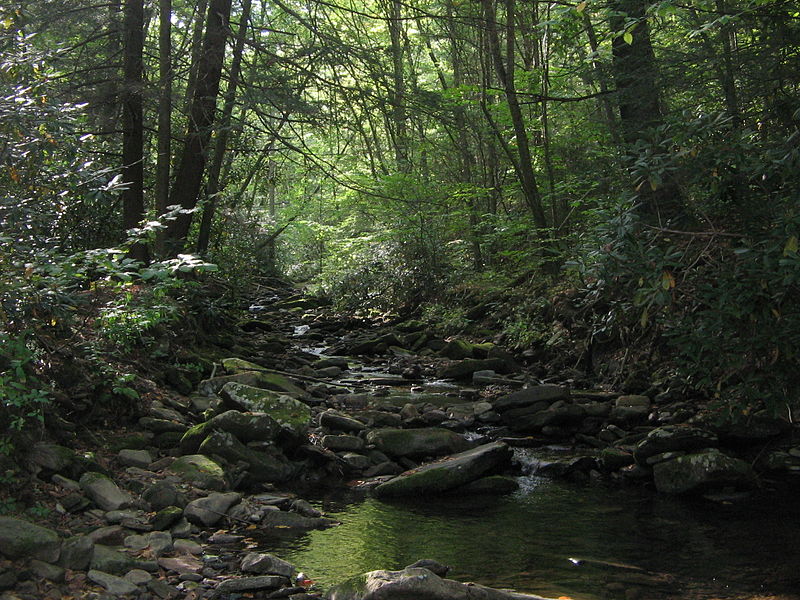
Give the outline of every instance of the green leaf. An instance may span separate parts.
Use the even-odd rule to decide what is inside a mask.
[[[631,32],[627,31],[623,34],[623,39],[627,44],[631,45],[633,41],[633,36]]]
[[[783,256],[789,256],[790,254],[794,254],[798,252],[798,240],[797,236],[791,236],[787,242],[784,248],[783,252]]]

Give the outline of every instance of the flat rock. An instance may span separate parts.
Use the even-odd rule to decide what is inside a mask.
[[[488,472],[509,465],[512,453],[509,447],[501,442],[493,442],[445,458],[409,471],[376,487],[374,491],[375,495],[380,497],[397,496],[411,496],[442,493],[467,484],[479,478]]]
[[[253,573],[263,575],[279,575],[291,579],[295,574],[296,570],[293,565],[271,554],[253,553],[249,553],[243,559],[239,570],[245,573]]]
[[[107,511],[111,511],[126,508],[133,504],[133,498],[126,492],[122,490],[109,478],[101,473],[93,472],[88,472],[83,474],[78,482],[86,495],[101,509]]]
[[[93,569],[88,572],[87,576],[89,580],[100,585],[109,593],[116,596],[122,596],[138,592],[138,586],[131,582],[121,577]]]
[[[226,493],[213,493],[206,497],[194,500],[188,504],[184,510],[184,516],[188,521],[197,525],[208,526],[212,526],[221,520],[225,515],[230,507],[237,503],[241,500],[241,494],[234,492]]]
[[[320,425],[328,429],[336,431],[351,432],[357,433],[368,428],[364,423],[347,415],[338,412],[332,409],[328,409],[320,415]]]
[[[468,584],[442,578],[425,568],[415,567],[397,571],[373,571],[354,578],[329,590],[325,597],[328,600],[548,600],[539,596],[494,589],[472,583]]]
[[[551,404],[559,400],[567,400],[570,396],[570,392],[568,388],[556,385],[539,385],[523,389],[503,397],[499,398],[493,402],[494,410],[501,412],[512,409],[530,405],[542,402],[546,402]]]
[[[380,450],[388,455],[395,457],[422,457],[439,456],[465,451],[469,446],[468,442],[461,436],[449,430],[440,428],[424,428],[422,429],[381,429],[370,431],[367,435],[367,444],[373,444]]]

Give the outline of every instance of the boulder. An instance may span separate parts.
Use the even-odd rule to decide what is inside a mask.
[[[567,400],[570,396],[570,392],[568,388],[561,386],[548,384],[529,387],[500,398],[493,402],[494,411],[503,412],[512,409],[544,402],[551,404],[559,400]]]
[[[153,462],[153,458],[147,450],[124,449],[118,453],[118,461],[125,466],[131,466],[145,469]]]
[[[25,520],[9,517],[0,517],[0,553],[7,558],[14,560],[24,557],[36,558],[48,562],[54,562],[59,558],[60,546],[60,538],[56,532],[47,528],[31,523]]]
[[[265,513],[260,523],[260,527],[269,527],[287,530],[293,529],[298,530],[322,529],[334,526],[340,524],[336,521],[323,517],[309,517],[293,512],[272,510]]]
[[[208,457],[201,454],[191,454],[177,458],[169,467],[169,469],[184,481],[194,486],[208,490],[222,491],[228,486],[225,480],[225,473],[219,465]],[[174,503],[170,502],[169,506]]]
[[[92,556],[90,563],[90,569],[96,570],[117,575],[123,575],[132,568],[137,566],[137,561],[128,555],[113,548],[100,544],[96,544]]]
[[[184,506],[186,502],[185,496],[171,483],[167,481],[157,481],[145,489],[142,494],[142,499],[148,503],[153,510],[158,511],[173,506]]]
[[[279,575],[290,579],[294,577],[296,570],[293,565],[281,559],[270,554],[256,553],[249,553],[243,559],[241,563],[240,570],[245,573],[253,573],[263,575]]]
[[[88,472],[83,474],[79,481],[81,488],[88,497],[101,509],[107,511],[117,510],[129,507],[133,504],[133,499],[128,493],[123,491],[109,478],[101,473],[93,472]]]
[[[344,451],[359,451],[363,449],[365,445],[364,440],[355,436],[347,435],[324,435],[320,441],[321,445],[325,448],[335,452]]]
[[[653,474],[657,490],[664,493],[677,494],[703,492],[724,487],[731,487],[748,489],[757,486],[757,476],[749,463],[726,455],[715,449],[709,449],[702,452],[680,456],[676,458],[657,463],[653,468]]]
[[[265,413],[282,427],[289,430],[298,437],[305,435],[311,415],[310,407],[288,395],[275,392],[233,382],[229,382],[221,389],[220,395],[227,406],[239,411]]]
[[[238,462],[247,463],[249,478],[258,483],[273,482],[273,483],[286,481],[294,475],[295,469],[289,461],[280,453],[269,454],[255,450],[243,444],[230,433],[222,432],[212,432],[200,446],[200,452],[206,455],[217,455],[232,465]]]
[[[181,453],[190,454],[196,453],[201,444],[212,431],[224,431],[232,434],[243,443],[254,441],[272,441],[276,440],[281,429],[281,425],[269,415],[263,413],[243,412],[236,410],[229,410],[189,429],[182,438],[180,444]]]
[[[89,580],[103,587],[107,592],[113,596],[121,596],[131,594],[138,592],[138,586],[124,578],[94,569],[88,572],[87,576]]]
[[[469,358],[479,358],[475,353],[475,345],[464,340],[454,339],[449,342],[446,345],[439,353],[444,357],[456,360],[461,360]],[[483,357],[485,359],[485,352]]]
[[[568,404],[562,401],[560,401],[547,409],[531,415],[523,416],[518,417],[510,426],[511,430],[518,433],[531,433],[540,431],[544,428],[550,426],[557,426],[568,425],[578,423],[586,416],[586,411],[582,405],[574,404]]]
[[[381,451],[393,457],[402,457],[419,458],[445,455],[463,451],[469,447],[468,442],[461,436],[449,430],[438,428],[425,428],[423,429],[381,429],[370,431],[367,435],[367,444],[373,444]]]
[[[702,449],[715,447],[718,443],[717,436],[709,431],[695,427],[680,425],[668,425],[651,430],[637,445],[634,451],[634,457],[637,463],[646,464],[647,458],[667,452],[682,451],[694,451]]]
[[[86,536],[76,536],[67,539],[62,543],[60,557],[58,563],[63,568],[74,570],[86,570],[91,562],[94,551],[95,544],[92,539]]]
[[[254,363],[237,358],[228,358],[222,360],[223,367],[230,374],[257,373],[257,386],[266,389],[288,395],[297,398],[305,396],[306,392],[294,383],[288,378]]]
[[[493,442],[442,459],[406,472],[376,487],[374,492],[377,497],[402,496],[412,496],[442,493],[472,482],[488,472],[509,466],[512,454],[510,448],[503,442]]]
[[[241,500],[241,494],[233,492],[226,493],[213,493],[206,497],[194,500],[187,505],[184,511],[184,516],[188,521],[197,525],[208,526],[212,526],[221,520],[225,515],[230,507],[237,503]]]
[[[468,359],[457,361],[443,367],[437,372],[437,376],[446,379],[470,379],[476,371],[492,370],[498,373],[508,374],[514,372],[514,366],[502,359],[498,358],[489,358],[485,359]]]
[[[468,584],[442,578],[425,568],[417,567],[413,568],[409,567],[401,571],[374,571],[358,576],[332,588],[325,596],[326,600],[509,600],[548,600],[539,596],[494,589],[472,583]]]
[[[23,460],[31,467],[37,467],[73,478],[79,476],[79,467],[75,451],[60,445],[42,442],[33,445],[26,453]]]
[[[201,381],[198,387],[198,393],[207,397],[217,396],[222,388],[228,383],[233,382],[257,387],[259,382],[258,371],[249,371],[231,375],[224,375],[211,378]]]
[[[357,433],[367,428],[365,424],[351,417],[338,412],[332,409],[328,409],[320,415],[320,425],[330,430]]]

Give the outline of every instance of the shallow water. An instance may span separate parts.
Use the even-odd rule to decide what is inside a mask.
[[[453,497],[389,503],[375,499],[328,499],[318,503],[329,515],[343,522],[341,526],[292,538],[260,539],[262,550],[273,552],[296,565],[323,589],[363,572],[378,569],[399,569],[421,558],[432,558],[452,567],[449,577],[557,598],[563,596],[579,600],[610,598],[662,599],[765,598],[800,600],[800,509],[787,494],[767,494],[731,506],[703,500],[677,500],[642,491],[571,485],[525,476],[520,491],[508,497],[465,498]]]

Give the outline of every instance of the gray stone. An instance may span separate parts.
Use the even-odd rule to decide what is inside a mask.
[[[353,452],[346,452],[340,458],[347,464],[349,468],[355,471],[363,471],[372,466],[372,461],[367,457],[361,454]]]
[[[0,517],[0,553],[10,559],[14,560],[24,557],[36,558],[48,562],[54,562],[59,559],[60,545],[60,539],[57,532],[24,520],[10,517]]]
[[[93,569],[88,572],[87,576],[89,580],[102,586],[106,591],[115,596],[122,596],[138,592],[138,586],[120,577],[94,569]]]
[[[79,483],[84,492],[101,510],[109,511],[130,507],[133,503],[133,498],[127,493],[123,491],[109,478],[102,474],[95,472],[87,472],[80,478]]]
[[[330,430],[339,431],[359,433],[367,428],[365,424],[353,418],[338,412],[332,409],[328,409],[320,415],[320,425]]]
[[[90,564],[94,551],[95,542],[88,536],[76,536],[63,541],[61,548],[61,554],[58,564],[62,567],[73,570],[86,570]]]
[[[229,407],[241,411],[265,413],[285,429],[290,431],[297,436],[302,436],[306,433],[311,416],[311,411],[309,406],[285,393],[280,393],[237,383],[229,382],[221,389],[220,396]]]
[[[51,479],[53,483],[64,489],[72,491],[80,491],[80,486],[78,482],[74,480],[59,474],[54,474]]]
[[[378,497],[399,496],[412,496],[442,493],[469,483],[496,469],[509,466],[512,454],[510,448],[503,442],[492,442],[417,468],[406,472],[395,478],[376,487],[374,492]]]
[[[34,465],[57,473],[61,473],[71,477],[76,476],[75,470],[76,458],[75,451],[65,447],[55,444],[40,442],[30,447],[25,454],[24,459],[29,465]]]
[[[128,534],[121,526],[117,525],[108,526],[97,528],[86,535],[93,543],[107,545],[119,545],[123,544],[125,538]]]
[[[573,404],[569,404],[562,402],[558,402],[546,410],[527,416],[523,416],[516,419],[510,426],[513,431],[520,433],[530,433],[539,431],[547,427],[556,427],[579,423],[586,415],[585,410],[582,405]]]
[[[367,436],[367,443],[375,445],[379,450],[393,457],[401,457],[420,458],[434,456],[439,456],[456,453],[466,449],[470,446],[463,437],[449,430],[438,428],[427,428],[423,429],[382,429],[370,431]]]
[[[214,598],[227,594],[238,592],[245,592],[266,589],[276,589],[284,586],[288,584],[288,580],[284,577],[272,575],[266,575],[262,576],[237,578],[225,580],[216,587],[212,596]]]
[[[162,531],[156,531],[148,534],[147,539],[148,545],[152,551],[153,556],[158,557],[162,556],[162,555],[171,551],[173,547],[173,541],[170,533]]]
[[[171,527],[179,521],[183,514],[183,510],[176,506],[170,506],[158,511],[153,517],[151,521],[151,524],[154,530],[165,530]]]
[[[193,540],[185,539],[178,539],[173,541],[173,549],[176,553],[183,554],[200,555],[203,551],[202,546]]]
[[[757,477],[750,464],[744,461],[727,456],[716,449],[711,449],[701,452],[682,456],[656,464],[653,468],[653,474],[657,491],[672,494],[697,493],[724,487],[731,487],[748,489],[757,486]]]
[[[39,577],[58,583],[63,582],[65,578],[65,569],[59,566],[38,560],[35,559],[30,561],[29,565],[32,571]]]
[[[260,523],[261,527],[269,527],[283,529],[296,529],[300,530],[317,529],[322,529],[334,526],[340,524],[336,521],[322,517],[313,518],[304,516],[293,512],[271,510],[264,513],[264,515]]]
[[[373,571],[356,577],[329,590],[325,596],[326,600],[486,600],[548,600],[539,596],[493,589],[472,583],[466,584],[442,578],[426,568],[412,567],[399,571]]]
[[[90,564],[91,569],[113,574],[118,575],[122,575],[136,566],[136,561],[126,554],[109,547],[96,543]]]
[[[144,468],[148,467],[153,461],[152,456],[145,450],[124,449],[119,452],[118,457],[119,462],[123,465]]]
[[[125,574],[124,578],[131,583],[138,586],[147,584],[153,577],[148,572],[141,569],[133,569]]]
[[[546,402],[551,404],[559,400],[565,400],[569,398],[570,394],[569,389],[563,386],[551,385],[540,385],[523,389],[498,399],[493,402],[494,409],[499,412],[530,405],[542,402]]]
[[[359,451],[363,449],[365,444],[363,439],[349,435],[324,435],[320,442],[323,447],[335,452],[344,451]]]
[[[162,558],[158,559],[158,565],[166,570],[180,574],[191,573],[199,573],[202,569],[203,566],[199,559],[193,556],[188,555],[184,555],[174,558]]]
[[[184,506],[186,503],[185,497],[177,489],[173,484],[167,481],[158,481],[147,488],[142,494],[142,499],[149,503],[153,510],[159,511],[171,506]]]
[[[200,498],[188,503],[184,511],[185,518],[191,523],[204,526],[210,526],[214,525],[224,517],[230,507],[237,503],[241,500],[241,494],[233,492],[227,493],[213,493],[204,498]]]
[[[170,465],[169,470],[177,475],[185,482],[200,488],[217,491],[221,491],[227,488],[227,484],[224,471],[220,465],[210,458],[201,454],[192,454],[179,457]]]
[[[446,379],[467,379],[472,377],[475,372],[479,371],[492,370],[496,372],[505,374],[512,373],[515,366],[504,359],[496,358],[489,358],[485,359],[467,359],[454,362],[442,368],[437,372],[437,376]]]
[[[634,451],[634,457],[639,464],[645,464],[647,458],[655,455],[673,451],[694,451],[702,449],[715,447],[718,443],[717,436],[711,432],[695,427],[679,425],[669,425],[654,429],[648,433],[646,437],[639,442]]]
[[[293,565],[271,554],[253,553],[249,553],[243,559],[241,563],[240,570],[245,573],[253,573],[263,575],[279,575],[291,579],[295,574],[296,570]]]
[[[244,445],[230,433],[217,431],[210,434],[200,447],[200,451],[207,455],[215,455],[219,456],[231,464],[243,462],[248,464],[247,471],[251,480],[257,483],[271,482],[275,483],[287,481],[295,474],[295,468],[282,454],[276,451],[273,455],[258,451]]]
[[[216,431],[228,432],[244,443],[255,441],[275,441],[281,430],[281,425],[269,415],[262,413],[243,412],[236,410],[230,410],[212,418],[208,421],[195,426],[188,430],[181,440],[180,449],[183,454],[193,454],[197,452],[201,444],[211,432]]]

